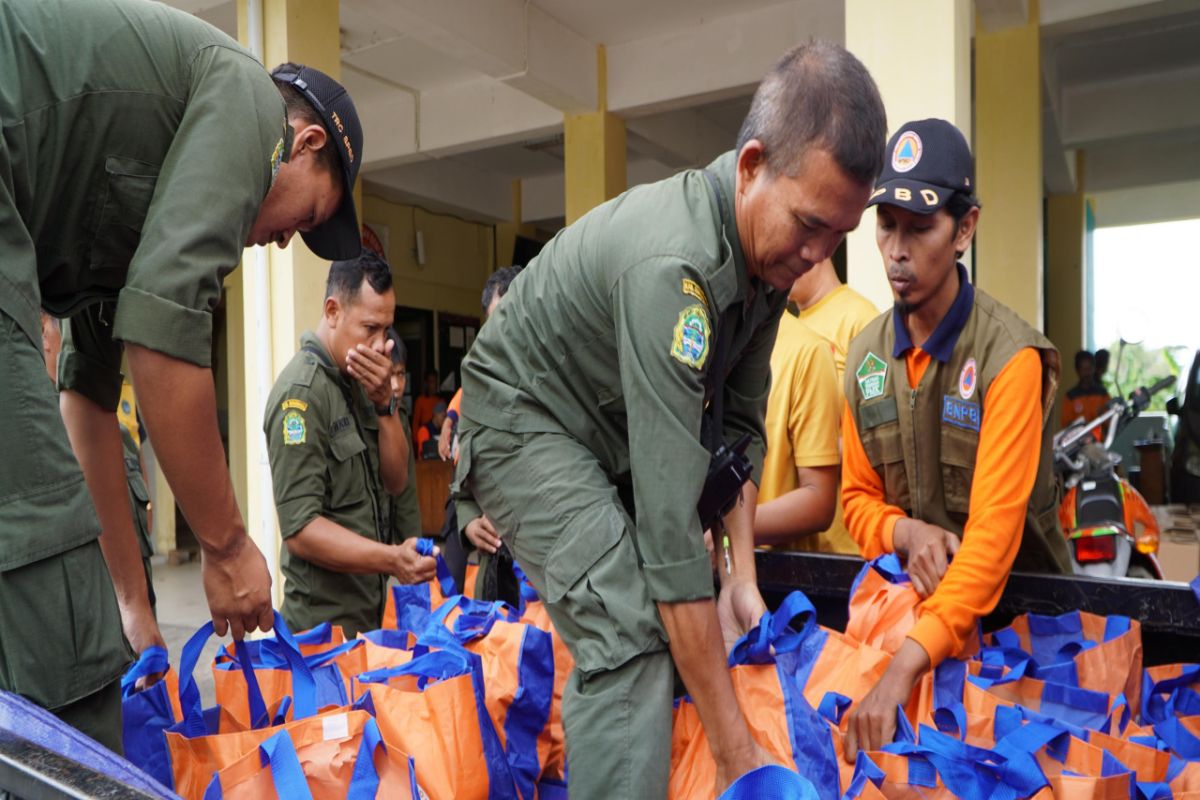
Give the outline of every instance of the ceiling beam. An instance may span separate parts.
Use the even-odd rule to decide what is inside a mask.
[[[1182,98],[1200,98],[1200,66],[1142,74],[1124,79],[1062,87],[1061,131],[1064,144],[1069,147],[1100,141],[1125,138],[1200,127],[1200,103],[1182,102]]]
[[[692,167],[705,165],[718,155],[734,146],[734,138],[695,110],[687,109],[628,120],[626,125],[630,148],[664,165],[675,168]]]
[[[1200,181],[1189,181],[1097,193],[1093,195],[1097,227],[1112,227],[1193,219],[1200,218]]]
[[[709,20],[699,26],[608,47],[608,109],[628,117],[695,105],[696,101],[734,96],[753,90],[772,65],[790,48],[810,40],[844,42],[844,13],[840,2],[788,2]]]
[[[354,9],[437,50],[488,77],[511,86],[564,113],[576,113],[594,110],[599,106],[596,46],[531,3],[520,0],[492,0],[482,3],[471,0],[342,0]]]

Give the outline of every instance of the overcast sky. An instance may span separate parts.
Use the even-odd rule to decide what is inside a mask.
[[[1200,219],[1126,227],[1098,228],[1094,234],[1094,273],[1095,277],[1093,347],[1103,347],[1116,340],[1122,327],[1142,328],[1145,347],[1156,348],[1171,345],[1186,345],[1190,350],[1175,355],[1182,364],[1190,365],[1193,351],[1200,346]]]

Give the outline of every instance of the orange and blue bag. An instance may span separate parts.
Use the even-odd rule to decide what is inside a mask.
[[[805,595],[794,591],[784,599],[777,611],[765,613],[757,626],[737,641],[729,657],[730,675],[740,706],[756,742],[778,762],[809,780],[820,798],[840,796],[840,769],[827,723],[806,700],[797,678],[796,660],[802,657],[805,641],[816,634],[815,610]],[[674,711],[671,766],[668,794],[669,798],[713,797],[717,772],[708,741],[694,704],[686,697],[678,702]]]
[[[194,679],[194,671],[202,649],[213,634],[212,622],[206,623],[186,643],[181,653],[179,695],[182,719],[165,733],[172,768],[173,786],[176,792],[188,800],[201,798],[214,774],[235,762],[281,729],[314,726],[323,730],[325,715],[318,715],[316,682],[280,614],[275,613],[275,631],[292,671],[293,694],[282,699],[280,706],[269,711],[263,702],[249,653],[244,651],[245,642],[238,643],[245,653],[239,663],[244,675],[252,724],[248,727],[219,706],[202,710],[200,695]],[[284,722],[283,717],[289,707],[293,710],[292,722]],[[327,715],[341,713],[338,708]]]
[[[481,657],[460,646],[449,632],[437,624],[424,633],[421,640],[438,647],[398,667],[361,674],[355,681],[362,693],[354,706],[372,713],[378,721],[385,744],[413,756],[419,785],[431,800],[516,800],[519,796],[504,749],[486,707]]]
[[[171,765],[164,732],[181,720],[182,714],[178,697],[178,678],[171,669],[166,648],[154,646],[143,651],[121,680],[123,736],[125,758],[167,787],[173,784]],[[141,690],[135,687],[139,679],[161,673],[162,677],[159,681]]]
[[[252,751],[215,774],[205,793],[204,800],[358,800],[372,800],[377,797],[416,800],[421,797],[412,758],[383,745],[377,722],[367,712],[359,710],[325,717],[321,729],[311,726],[279,730]]]

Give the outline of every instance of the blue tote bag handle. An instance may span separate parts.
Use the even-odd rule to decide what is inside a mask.
[[[741,776],[721,794],[719,800],[759,800],[763,798],[771,798],[775,800],[819,800],[816,790],[811,783],[794,771],[777,765],[768,765],[756,769]]]
[[[436,577],[443,595],[447,597],[461,593],[457,588],[444,557],[439,552],[436,556]],[[433,540],[428,538],[417,538],[416,551],[423,556],[434,556],[435,544]]]
[[[802,592],[796,591],[788,594],[775,612],[765,612],[757,625],[738,640],[729,654],[729,666],[773,663],[775,654],[796,651],[816,626],[816,611],[811,602]],[[795,623],[799,617],[800,621],[798,628]]]
[[[184,729],[189,738],[206,734],[199,692],[194,680],[194,671],[204,646],[214,633],[212,621],[203,625],[188,641],[181,652],[179,697],[184,717]],[[300,652],[281,615],[276,611],[274,615],[274,628],[284,656],[292,673],[293,687],[294,718],[313,716],[317,711],[316,686],[311,671]],[[235,652],[246,681],[251,717],[256,727],[262,727],[269,722],[249,650],[245,642],[235,642]]]
[[[168,651],[163,647],[159,646],[151,646],[142,652],[136,661],[122,677],[120,684],[123,698],[128,698],[135,693],[136,681],[150,675],[166,672],[169,667]]]

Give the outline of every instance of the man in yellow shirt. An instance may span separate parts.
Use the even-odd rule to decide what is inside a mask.
[[[831,349],[825,340],[792,314],[784,313],[770,360],[772,379],[765,420],[767,448],[760,481],[755,522],[755,544],[793,549],[830,525],[838,504],[837,490],[840,456],[838,448],[839,412],[842,403]]]
[[[831,260],[826,259],[796,280],[788,298],[798,306],[800,319],[832,344],[840,394],[849,342],[873,319],[879,314],[879,310],[868,299],[839,280]]]
[[[819,335],[829,342],[836,370],[838,407],[844,403],[842,384],[847,350],[850,342],[867,323],[878,315],[879,311],[866,297],[840,282],[831,260],[825,259],[795,281],[788,298],[799,307],[799,319]],[[858,555],[860,550],[845,527],[840,497],[835,504],[835,515],[829,527],[816,536],[807,537],[796,544],[796,549],[813,552],[824,552]],[[840,453],[840,417],[838,424]]]

